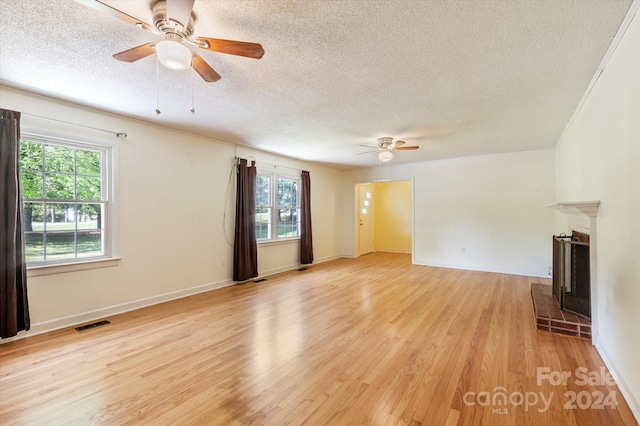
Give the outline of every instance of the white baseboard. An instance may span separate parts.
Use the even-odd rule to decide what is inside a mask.
[[[338,259],[344,256],[336,255],[338,256],[330,256],[314,260],[314,264],[317,264],[326,262]]]
[[[26,332],[21,332],[16,336],[2,340],[0,344],[57,330],[93,321],[107,317],[131,311],[153,305],[190,296],[201,293],[233,285],[235,282],[228,280],[224,280],[218,282],[205,284],[189,288],[115,305],[55,319],[32,324],[30,330]]]
[[[249,280],[250,281],[257,279],[261,279],[270,276],[280,273],[286,272],[299,269],[309,265],[295,264],[286,266],[263,271],[259,273],[259,276],[253,279]],[[318,259],[314,259],[314,263],[312,265],[326,262],[340,258],[342,256],[332,256]]]
[[[634,394],[633,394],[608,354],[604,348],[602,340],[599,336],[596,336],[595,342],[595,346],[603,361],[610,372],[625,400],[629,406],[632,412],[635,417],[636,421],[640,422],[640,403]]]
[[[546,275],[531,271],[530,272],[516,271],[502,270],[498,270],[487,268],[464,266],[466,265],[448,264],[428,263],[424,263],[416,261],[415,265],[446,268],[455,269],[494,273],[514,275],[530,277],[541,278],[551,278],[551,276]]]
[[[300,264],[296,264],[292,265],[289,265],[277,268],[270,269],[268,270],[260,271],[258,277],[251,279],[247,281],[251,281],[264,278],[272,275],[293,270],[300,268]]]

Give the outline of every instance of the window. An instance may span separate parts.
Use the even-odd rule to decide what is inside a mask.
[[[272,175],[258,174],[256,178],[256,237],[258,241],[264,241],[296,238],[300,236],[300,214],[299,195],[300,179],[283,177]]]
[[[25,137],[20,142],[20,165],[23,202],[23,216],[25,236],[25,254],[28,267],[55,264],[61,264],[106,257],[110,256],[108,233],[108,178],[107,168],[110,158],[110,148],[93,146],[59,141]]]
[[[271,198],[271,176],[257,175],[256,180],[256,240],[267,240],[271,239],[271,213],[272,209]]]

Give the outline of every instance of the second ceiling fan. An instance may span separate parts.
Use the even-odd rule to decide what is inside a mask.
[[[143,21],[129,15],[98,0],[75,0],[78,2],[115,17],[158,35],[162,35],[166,38],[159,42],[151,42],[114,54],[113,57],[123,62],[133,62],[156,53],[158,57],[159,62],[168,68],[182,70],[192,67],[206,82],[216,82],[222,77],[195,51],[190,49],[190,47],[222,53],[258,59],[262,57],[264,53],[263,47],[257,43],[201,37],[192,38],[195,18],[193,11],[194,0],[157,0],[150,6],[153,14],[153,26]]]
[[[404,146],[406,142],[402,140],[398,140],[394,142],[393,138],[389,137],[382,137],[377,140],[377,146],[371,145],[360,145],[366,147],[378,148],[376,150],[366,152],[377,152],[379,160],[385,162],[390,161],[393,157],[393,151],[416,150],[420,147],[415,145],[408,146]]]

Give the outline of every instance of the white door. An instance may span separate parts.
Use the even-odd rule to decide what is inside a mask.
[[[373,210],[374,196],[373,186],[369,184],[358,184],[358,255],[370,253],[375,251],[374,239],[375,235]]]

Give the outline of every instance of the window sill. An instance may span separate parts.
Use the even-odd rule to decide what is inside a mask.
[[[286,244],[298,242],[300,241],[300,237],[293,237],[295,238],[290,238],[275,240],[271,240],[257,241],[257,245],[262,247],[266,246],[270,246]]]
[[[27,268],[27,277],[29,278],[47,275],[80,271],[102,268],[117,266],[119,265],[121,258],[117,257],[115,258],[110,258],[82,261],[71,263],[51,265],[32,266]]]

